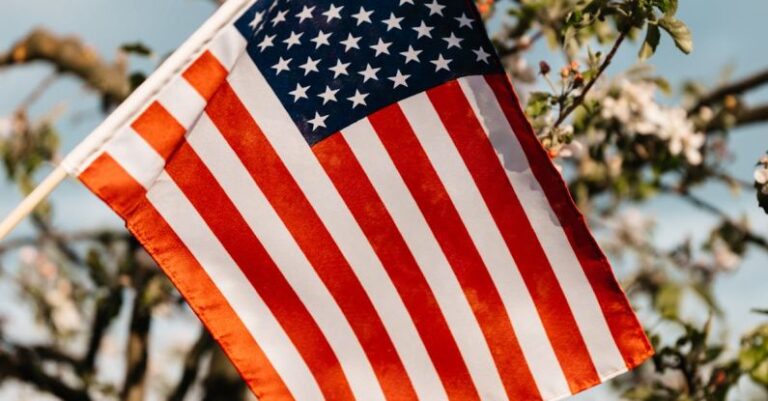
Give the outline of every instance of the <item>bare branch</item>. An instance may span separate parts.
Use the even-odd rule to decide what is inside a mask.
[[[589,81],[579,95],[574,100],[571,105],[564,109],[561,109],[558,118],[553,127],[559,127],[569,115],[579,107],[583,103],[586,98],[586,96],[611,63],[619,48],[627,36],[628,31],[621,31],[612,48],[603,61],[594,77]]]
[[[723,100],[726,97],[730,95],[737,95],[760,86],[768,83],[768,69],[729,84],[722,86],[701,98],[697,104],[691,108],[690,113],[694,113],[704,106],[708,106]]]
[[[19,41],[6,53],[0,53],[0,68],[9,66],[20,65],[38,61],[43,61],[52,64],[58,72],[74,74],[84,81],[90,86],[112,100],[117,101],[125,99],[131,90],[124,62],[109,63],[100,58],[93,49],[83,43],[80,39],[73,37],[60,37],[42,29],[36,29]]]
[[[141,401],[145,399],[146,383],[146,373],[148,365],[149,351],[149,334],[151,322],[151,308],[146,299],[146,281],[138,284],[131,317],[126,354],[126,374],[120,398],[124,401]]]
[[[680,189],[667,186],[662,186],[660,189],[665,192],[675,194],[680,196],[690,204],[721,218],[726,222],[735,228],[740,229],[746,241],[761,248],[768,251],[768,239],[759,235],[740,225],[733,221],[729,215],[716,206],[709,202],[691,193],[685,189],[681,188]]]
[[[186,356],[184,362],[184,369],[181,377],[176,387],[168,398],[168,401],[183,401],[198,375],[199,370],[202,357],[209,351],[213,349],[214,343],[213,339],[205,328],[201,328],[201,333],[197,341],[189,351]]]
[[[768,122],[768,104],[764,104],[758,106],[750,107],[746,107],[736,112],[734,116],[735,118],[731,125],[726,126],[722,120],[718,119],[708,126],[706,130],[708,132],[714,132],[729,128],[738,127],[761,123]]]
[[[202,401],[243,401],[245,398],[246,385],[238,373],[220,347],[216,347],[212,355],[209,367],[209,372],[203,384],[205,394]]]
[[[0,349],[0,378],[13,378],[32,385],[42,391],[47,392],[59,398],[64,401],[91,401],[91,398],[86,389],[80,389],[72,387],[60,380],[46,373],[43,369],[39,359],[39,355],[32,351],[24,348],[9,346],[2,346]]]

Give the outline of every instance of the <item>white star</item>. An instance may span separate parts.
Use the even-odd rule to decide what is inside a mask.
[[[411,46],[409,45],[408,51],[399,53],[405,57],[405,64],[407,64],[412,61],[419,63],[420,61],[418,57],[419,55],[422,51],[420,50],[416,50]]]
[[[337,64],[333,67],[329,68],[329,70],[334,72],[334,79],[338,77],[340,75],[348,75],[347,67],[348,68],[350,64],[351,63],[342,63],[341,60],[337,60]]]
[[[399,6],[401,6],[405,4],[414,4],[414,1],[412,0],[400,0]]]
[[[460,25],[459,27],[466,27],[472,29],[472,24],[473,20],[467,17],[465,12],[463,13],[461,17],[455,17],[454,19],[458,21]]]
[[[281,57],[280,57],[278,63],[271,67],[276,70],[276,75],[278,75],[283,71],[288,71],[291,69],[288,67],[289,63],[293,60],[290,58],[286,60]]]
[[[351,48],[359,49],[359,45],[358,44],[361,39],[361,37],[354,37],[351,33],[347,36],[349,37],[343,41],[339,42],[344,45],[345,45],[345,52],[348,52]]]
[[[429,4],[425,4],[426,7],[430,9],[430,13],[429,14],[430,16],[436,14],[443,16],[443,12],[441,11],[446,7],[442,5],[441,5],[436,1],[438,0],[434,0]]]
[[[373,14],[373,11],[367,11],[362,7],[361,7],[359,12],[351,16],[357,20],[357,26],[358,26],[365,22],[371,23],[370,15]]]
[[[345,7],[343,6],[337,7],[333,4],[331,4],[329,9],[328,10],[328,11],[322,13],[322,15],[326,16],[328,22],[332,21],[334,18],[341,19],[340,11]]]
[[[256,30],[257,27],[259,27],[262,21],[264,16],[264,12],[262,11],[257,13],[256,13],[253,20],[249,23],[249,27],[251,27],[251,29]]]
[[[287,44],[287,49],[289,49],[294,45],[299,45],[301,44],[300,39],[303,34],[303,32],[300,33],[292,32],[289,38],[284,40],[283,42]]]
[[[477,60],[476,61],[485,63],[489,63],[488,59],[491,55],[485,51],[482,47],[480,47],[476,50],[472,50],[475,54],[477,56]]]
[[[315,112],[315,115],[313,119],[306,121],[309,123],[313,126],[313,131],[317,129],[319,127],[326,128],[325,121],[328,117],[328,115],[321,115],[317,112]]]
[[[331,33],[324,33],[321,29],[318,34],[315,38],[311,39],[310,41],[315,43],[316,45],[316,49],[320,48],[323,45],[330,45],[328,38],[333,34]]]
[[[363,76],[364,78],[364,83],[371,79],[376,80],[378,80],[377,75],[377,74],[380,69],[381,68],[374,68],[369,64],[368,64],[365,70],[359,72],[359,74]]]
[[[310,7],[304,6],[301,12],[296,15],[297,18],[299,18],[299,23],[303,22],[305,19],[309,19],[313,18],[313,17],[312,13],[316,7],[314,6]]]
[[[387,25],[387,31],[390,31],[392,29],[402,29],[400,23],[404,18],[402,17],[396,17],[394,13],[391,13],[390,17],[387,19],[382,21],[383,23]]]
[[[336,97],[336,93],[340,90],[336,89],[334,90],[329,87],[331,86],[327,86],[325,91],[317,96],[323,99],[323,105],[324,105],[330,101],[332,102],[336,102],[337,101]]]
[[[296,102],[300,99],[304,98],[304,99],[308,98],[307,95],[307,90],[311,87],[309,86],[304,87],[297,83],[296,88],[295,90],[289,92],[294,98],[294,102]]]
[[[265,35],[264,39],[259,43],[257,47],[259,47],[261,52],[263,52],[266,48],[271,47],[275,44],[273,42],[276,36],[277,35]]]
[[[272,19],[272,25],[273,27],[280,23],[280,22],[284,22],[286,21],[286,17],[289,11],[287,10],[282,10],[284,11],[279,11],[277,15]]]
[[[441,53],[438,58],[438,59],[431,61],[435,66],[436,67],[435,72],[439,71],[443,69],[448,70],[450,70],[448,65],[453,60],[449,59],[445,59]]]
[[[319,65],[320,59],[316,60],[314,60],[310,57],[308,57],[306,63],[300,66],[300,68],[304,70],[304,74],[305,76],[309,74],[311,72],[319,72],[317,67],[318,63]]]
[[[424,36],[431,38],[431,33],[432,27],[426,25],[424,21],[422,21],[420,26],[412,28],[418,33],[417,39],[418,39]]]
[[[278,3],[276,0],[274,3],[273,1],[268,10],[271,11],[278,5]]]
[[[448,44],[448,49],[452,48],[453,47],[461,48],[460,44],[463,39],[456,37],[452,32],[449,38],[443,38]]]
[[[399,86],[403,86],[408,87],[406,80],[410,77],[410,75],[404,74],[402,74],[400,70],[397,70],[397,74],[394,76],[389,78],[389,80],[393,81],[394,85],[393,88],[397,88]]]
[[[352,106],[353,109],[359,105],[366,106],[368,105],[365,101],[366,97],[367,99],[368,94],[362,94],[359,90],[355,90],[355,94],[353,97],[349,97],[348,100],[352,101],[353,105]]]
[[[391,42],[383,42],[381,38],[379,38],[377,45],[373,45],[370,47],[376,51],[375,56],[380,56],[378,55],[384,54],[388,55],[390,54],[388,49],[391,44]]]

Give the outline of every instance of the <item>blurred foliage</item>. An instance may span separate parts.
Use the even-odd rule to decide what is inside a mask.
[[[611,382],[622,399],[637,401],[695,401],[735,399],[767,399],[768,381],[768,325],[744,334],[738,348],[726,346],[729,333],[723,308],[712,290],[720,277],[735,271],[750,252],[767,252],[768,244],[747,218],[735,218],[733,212],[696,195],[696,189],[707,182],[717,184],[736,194],[754,190],[760,207],[768,212],[768,155],[759,160],[753,177],[732,177],[724,169],[733,157],[729,149],[729,137],[743,125],[768,122],[768,106],[749,104],[745,96],[768,82],[768,70],[714,87],[690,80],[677,89],[643,62],[625,71],[612,71],[608,66],[629,40],[639,44],[638,61],[651,60],[659,46],[674,45],[684,54],[693,51],[690,29],[677,17],[677,0],[514,0],[500,4],[491,0],[475,0],[484,18],[501,18],[504,26],[492,34],[497,50],[525,99],[525,110],[541,142],[564,175],[579,206],[601,235],[601,244],[615,262],[631,267],[623,286],[642,316],[658,354],[639,370]],[[102,230],[72,232],[55,229],[53,205],[45,204],[31,217],[37,234],[0,244],[0,261],[0,279],[14,282],[22,304],[34,311],[38,326],[47,334],[47,340],[37,344],[23,343],[0,319],[0,381],[23,382],[63,400],[144,400],[150,393],[175,401],[193,399],[234,401],[245,398],[245,386],[204,330],[193,343],[180,345],[171,355],[159,355],[150,349],[151,328],[159,319],[189,315],[181,298],[134,239],[124,231]],[[0,150],[6,178],[17,185],[20,193],[28,193],[44,171],[59,160],[60,137],[58,108],[40,116],[30,116],[30,108],[63,73],[81,80],[102,100],[101,112],[107,112],[145,80],[147,71],[131,71],[128,63],[133,56],[154,60],[156,54],[147,43],[129,42],[119,47],[116,59],[111,62],[96,56],[84,40],[37,30],[22,38],[6,53],[0,53],[0,74],[7,68],[26,68],[33,60],[52,64],[55,73],[46,79],[7,116],[0,116]],[[658,244],[653,233],[659,222],[631,208],[664,194],[718,219],[703,242],[686,239],[678,244]],[[561,67],[527,59],[528,52],[542,41],[566,60]],[[122,381],[110,380],[98,360],[122,360],[126,368]],[[181,369],[181,375],[170,377],[166,369],[149,372],[149,366],[165,368],[173,364]],[[677,92],[683,96],[681,102],[660,101],[659,97]],[[109,345],[119,336],[129,339],[116,353]],[[756,392],[745,395],[740,384],[751,382]],[[118,327],[121,316],[130,323]]]

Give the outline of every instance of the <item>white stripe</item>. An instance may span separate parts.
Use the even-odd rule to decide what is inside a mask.
[[[229,24],[220,31],[210,44],[209,50],[228,71],[232,69],[240,56],[244,55],[247,57],[247,53],[244,53],[247,45],[247,41],[235,26],[234,24]]]
[[[159,96],[157,100],[186,130],[189,130],[206,107],[206,102],[199,94],[182,76],[179,76],[171,82]]]
[[[460,285],[419,208],[368,120],[364,119],[343,130],[344,137],[388,210],[421,269],[443,313],[482,399],[498,400],[506,398],[503,391],[494,361],[483,334]]]
[[[554,399],[570,393],[568,383],[560,366],[531,296],[512,256],[479,190],[427,95],[422,93],[400,102],[401,108],[459,213],[499,292],[512,324],[524,355],[543,399]]]
[[[184,79],[183,75],[178,75],[163,90],[157,99],[176,119],[187,131],[192,127],[207,105],[206,100]],[[247,42],[234,25],[230,24],[219,32],[209,45],[209,50],[217,60],[227,71],[231,70],[238,59],[244,52]]]
[[[189,201],[168,175],[164,171],[147,194],[148,199],[167,222],[204,269],[264,352],[294,397],[301,401],[323,400],[323,396],[314,378],[302,358],[265,303],[258,295],[242,272]]]
[[[361,346],[343,313],[299,246],[246,169],[218,131],[208,116],[204,113],[188,137],[188,141],[210,170],[265,248],[322,331],[339,359],[346,375],[351,383],[369,383],[366,400],[384,400],[370,364]]]
[[[260,126],[265,135],[309,201],[313,206],[368,294],[394,344],[417,393],[421,399],[442,400],[447,398],[437,374],[403,302],[364,234],[294,123],[250,58],[239,63],[230,77],[231,84],[241,100]],[[371,400],[371,384],[356,380],[352,385],[357,398]]]
[[[539,183],[531,171],[526,155],[512,129],[490,87],[483,77],[476,76],[459,79],[461,87],[487,133],[505,168],[510,181],[513,186],[560,283],[574,317],[585,341],[590,354],[601,378],[626,368],[623,358],[612,336],[595,294],[578,259],[567,238]]]
[[[149,188],[157,176],[163,170],[165,163],[161,156],[137,133],[131,127],[124,129],[109,142],[105,147],[105,151],[114,159],[139,183],[145,188]]]

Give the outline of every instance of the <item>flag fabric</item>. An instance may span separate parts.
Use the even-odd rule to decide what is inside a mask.
[[[650,356],[651,348],[608,263],[570,197],[562,179],[533,134],[471,0],[276,0],[230,1],[166,65],[64,163],[67,168],[116,211],[188,301],[258,397],[266,401],[429,400],[553,400],[571,395],[633,368]]]

